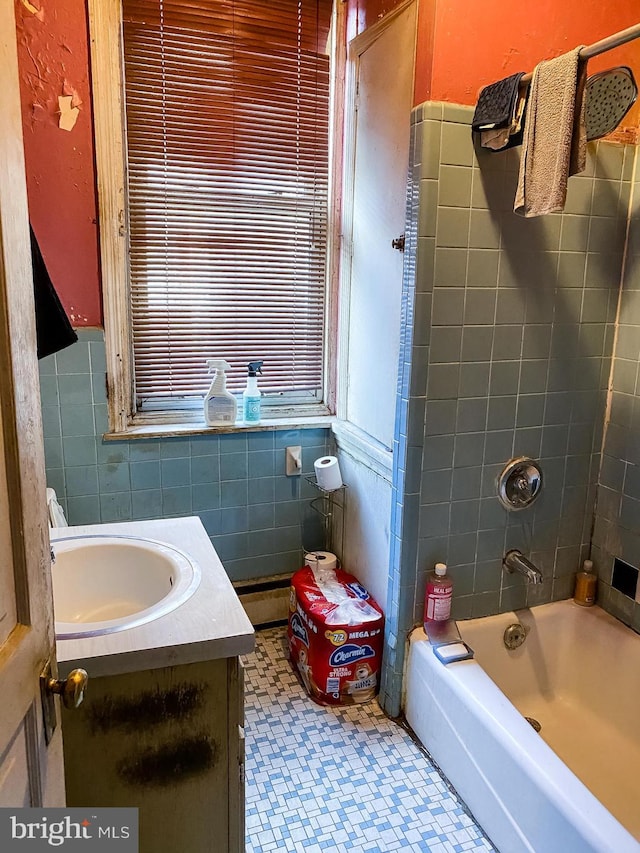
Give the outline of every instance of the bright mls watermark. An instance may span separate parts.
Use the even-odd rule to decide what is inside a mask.
[[[25,808],[0,808],[0,851],[27,853],[53,850],[72,851],[93,851],[119,853],[138,853],[138,808],[93,808],[49,808],[45,809]]]

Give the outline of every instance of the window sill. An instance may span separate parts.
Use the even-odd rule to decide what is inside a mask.
[[[214,435],[294,429],[307,429],[330,428],[337,418],[332,415],[321,415],[314,417],[307,416],[278,418],[266,418],[256,424],[250,424],[238,423],[228,427],[220,426],[209,427],[203,422],[167,423],[148,423],[137,425],[131,425],[127,430],[107,432],[103,436],[104,441],[115,441],[156,438],[171,438],[196,435]]]
[[[392,479],[393,459],[393,453],[387,448],[363,430],[344,420],[335,419],[332,428],[339,449],[349,455],[356,461],[364,465],[384,479],[391,483]]]

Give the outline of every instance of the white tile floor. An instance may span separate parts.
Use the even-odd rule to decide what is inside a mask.
[[[246,721],[246,799],[247,853],[278,851],[381,853],[387,851],[446,853],[494,849],[420,749],[402,727],[387,718],[376,703],[345,708],[327,708],[316,705],[305,694],[286,660],[286,629],[276,628],[258,632],[255,652],[245,659]]]

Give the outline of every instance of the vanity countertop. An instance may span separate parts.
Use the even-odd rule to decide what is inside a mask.
[[[250,652],[254,645],[254,631],[199,517],[165,519],[78,526],[52,529],[51,542],[64,537],[96,534],[137,536],[163,542],[187,553],[201,567],[201,581],[195,593],[177,609],[145,624],[101,636],[57,641],[57,656],[61,678],[75,667],[88,665],[90,676],[98,677],[236,656]]]

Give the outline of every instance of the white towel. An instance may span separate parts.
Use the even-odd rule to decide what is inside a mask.
[[[57,496],[55,490],[48,488],[46,490],[46,495],[49,517],[49,526],[56,528],[68,526],[63,510],[57,500]]]

